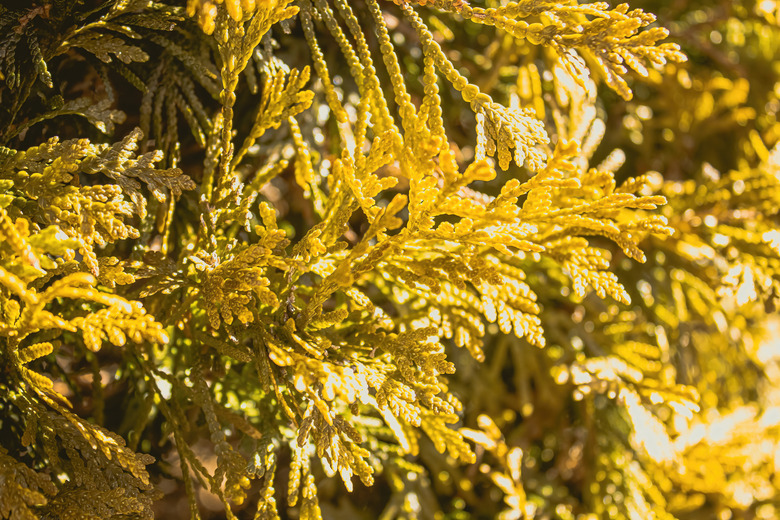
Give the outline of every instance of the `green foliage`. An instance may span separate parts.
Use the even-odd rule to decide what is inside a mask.
[[[471,4],[465,1],[189,0],[186,5],[150,0],[45,1],[0,11],[0,518],[346,518],[417,519],[774,518],[780,510],[777,309],[780,304],[780,84],[778,7],[772,2],[606,4],[536,0]]]

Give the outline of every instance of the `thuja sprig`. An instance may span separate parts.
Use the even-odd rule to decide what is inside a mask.
[[[144,0],[100,2],[93,12],[53,0],[41,8],[0,12],[0,27],[12,28],[0,41],[1,94],[12,93],[10,147],[0,151],[0,432],[11,441],[0,449],[0,514],[85,518],[152,517],[157,482],[186,493],[191,518],[200,518],[199,501],[208,493],[221,503],[226,518],[323,518],[326,500],[347,504],[370,485],[382,500],[364,506],[376,517],[439,516],[667,518],[681,510],[700,511],[703,495],[720,514],[756,490],[764,494],[745,508],[754,517],[774,496],[770,456],[755,457],[732,489],[723,471],[705,480],[701,453],[709,449],[724,460],[756,444],[734,430],[724,446],[683,434],[690,424],[706,432],[717,412],[773,441],[779,436],[770,414],[739,412],[768,374],[757,331],[778,295],[777,155],[762,144],[774,134],[750,135],[756,158],[725,174],[708,167],[696,181],[668,181],[633,167],[630,151],[615,150],[597,165],[601,139],[615,130],[604,117],[626,109],[625,126],[651,120],[651,108],[601,96],[591,73],[629,100],[628,68],[655,81],[664,63],[685,59],[651,15],[628,7],[531,0],[484,7],[455,2],[188,0],[186,10]],[[63,123],[79,109],[103,134],[115,128],[131,87],[141,90],[139,108],[126,114],[142,128],[105,144],[106,136],[60,140],[47,136],[76,131]],[[106,92],[103,98],[84,95],[57,108],[46,102],[51,91]],[[83,58],[94,64],[75,84],[81,69],[63,70]],[[477,71],[492,67],[492,79],[483,82]],[[444,31],[440,12],[454,15]],[[183,119],[193,136],[179,135]]]

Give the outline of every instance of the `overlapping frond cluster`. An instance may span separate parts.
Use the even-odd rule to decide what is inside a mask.
[[[191,316],[179,325],[184,331],[203,326],[195,310],[205,308],[209,323],[198,341],[241,362],[252,361],[263,387],[280,405],[278,445],[285,444],[285,424],[294,425],[296,455],[314,448],[326,473],[339,473],[348,489],[355,474],[368,485],[386,455],[368,452],[359,445],[380,432],[362,417],[381,419],[397,445],[389,455],[419,454],[422,433],[430,439],[435,449],[467,463],[474,461],[474,452],[457,431],[446,426],[457,421],[463,404],[447,391],[445,376],[455,369],[446,359],[446,338],[467,349],[478,359],[485,359],[481,341],[488,323],[542,347],[545,343],[536,297],[512,257],[549,258],[568,272],[581,298],[593,287],[602,296],[627,301],[627,295],[609,270],[608,250],[592,247],[588,236],[607,236],[640,262],[644,259],[636,244],[648,233],[670,233],[662,218],[646,216],[664,197],[635,195],[644,183],[640,180],[617,188],[612,171],[579,170],[573,162],[579,153],[576,142],[560,142],[552,152],[541,147],[550,140],[531,114],[499,105],[456,71],[416,12],[407,5],[403,10],[422,43],[426,91],[419,110],[413,105],[379,5],[371,3],[368,10],[379,34],[381,57],[393,85],[393,101],[381,91],[361,24],[350,5],[339,1],[332,7],[321,2],[303,6],[300,15],[330,107],[341,125],[342,152],[317,173],[309,150],[303,147],[295,115],[307,106],[312,95],[300,96],[306,77],[291,71],[285,88],[284,69],[270,69],[254,126],[238,153],[232,156],[229,129],[238,75],[250,61],[247,52],[233,47],[231,38],[221,40],[224,89],[220,144],[216,144],[204,186],[214,205],[201,227],[201,236],[211,235],[208,250],[191,257],[200,281],[190,291]],[[282,253],[282,239],[272,207],[260,203],[257,214],[261,222],[251,228],[242,207],[255,196],[232,171],[268,128],[280,125],[284,112],[297,147],[294,179],[317,206],[317,177],[327,176],[327,193],[318,210],[322,220],[307,231],[287,258]],[[478,119],[478,158],[462,172],[447,144],[437,85],[439,75],[450,81],[472,107]],[[356,106],[344,105],[331,80],[312,20],[321,19],[343,53],[361,96]],[[503,169],[509,167],[507,155],[538,174],[526,182],[510,181],[493,197],[470,187],[471,183],[492,181],[497,176],[488,157],[496,154]],[[365,216],[367,226],[352,247],[342,238],[355,211]],[[245,246],[231,233],[220,239],[220,228],[235,219],[256,238]],[[263,443],[261,462],[268,472],[277,467]],[[371,295],[382,294],[393,308],[376,307]],[[259,43],[262,31],[249,23],[245,30]],[[234,338],[226,343],[214,337],[224,327]],[[397,165],[397,176],[379,176],[377,171]],[[391,194],[401,181],[408,186],[408,195]],[[399,107],[400,126],[389,110],[392,101]],[[230,388],[238,396],[251,394],[249,388]],[[262,510],[275,511],[275,502],[264,501]],[[302,477],[296,472],[290,486],[296,490]],[[251,338],[251,350],[243,350],[244,338]],[[256,178],[268,182],[269,173],[258,173]],[[270,475],[264,485],[272,492]],[[355,121],[347,131],[351,111]]]
[[[588,77],[589,61],[609,87],[626,99],[630,99],[632,94],[624,77],[629,68],[642,76],[648,76],[647,63],[658,66],[670,61],[682,61],[686,59],[676,43],[657,43],[668,36],[668,30],[661,27],[645,28],[655,21],[655,16],[640,9],[629,10],[629,4],[623,3],[611,10],[607,2],[596,2],[583,4],[540,0],[512,2],[496,7],[483,8],[461,1],[439,0],[430,1],[424,0],[414,3],[423,6],[429,6],[457,14],[472,22],[498,28],[518,38],[556,51],[575,78],[582,82]]]
[[[26,132],[32,127],[48,120],[76,115],[84,118],[102,133],[113,134],[116,125],[125,121],[125,114],[116,108],[115,91],[108,77],[108,69],[116,71],[141,90],[146,90],[146,74],[138,75],[137,63],[148,62],[150,52],[155,52],[154,44],[166,40],[158,34],[173,31],[176,22],[183,20],[175,8],[159,3],[135,0],[128,2],[116,2],[96,10],[97,15],[73,20],[73,7],[64,2],[54,2],[15,9],[0,7],[4,34],[10,36],[2,42],[0,73],[5,82],[4,117],[8,123],[2,133],[4,141]],[[55,87],[56,74],[74,62],[85,61],[91,64],[101,81],[94,89],[81,85],[66,92]],[[30,96],[35,89],[41,91],[42,96]],[[150,45],[145,39],[150,37],[154,43]]]
[[[98,266],[95,247],[125,239],[134,231],[122,221],[133,212],[130,200],[123,200],[122,188],[118,184],[82,186],[72,182],[75,175],[100,172],[121,182],[115,167],[125,166],[128,191],[141,187],[129,180],[133,172],[158,190],[167,184],[166,172],[155,172],[150,166],[140,167],[126,156],[123,164],[112,156],[108,147],[94,147],[86,140],[61,143],[54,141],[20,153],[7,150],[2,170],[6,185],[0,216],[0,285],[3,312],[0,327],[4,376],[2,406],[4,417],[15,417],[23,433],[16,444],[3,450],[4,491],[0,511],[12,518],[29,518],[52,511],[64,518],[105,517],[131,512],[151,519],[151,505],[156,495],[145,467],[154,459],[127,449],[123,438],[74,414],[72,402],[61,392],[76,379],[53,380],[51,367],[42,371],[44,359],[50,364],[63,349],[97,354],[107,342],[119,348],[128,343],[165,343],[169,338],[161,326],[139,303],[99,290],[95,277],[85,272]],[[31,468],[13,458],[18,450],[36,446]],[[56,475],[64,475],[70,487],[63,488],[53,482]],[[83,269],[79,269],[76,254],[83,255]],[[128,154],[119,144],[113,151]]]
[[[557,136],[583,144],[581,151],[569,159],[569,176],[581,180],[601,176],[587,191],[567,186],[561,192],[576,193],[577,202],[618,193],[638,193],[649,203],[659,191],[672,201],[664,216],[645,214],[632,225],[625,221],[625,212],[614,219],[622,231],[606,233],[601,226],[582,233],[610,237],[622,251],[609,247],[601,254],[616,254],[648,262],[639,272],[624,260],[611,269],[623,283],[616,292],[632,299],[631,311],[623,311],[620,306],[548,287],[551,281],[562,281],[570,274],[548,265],[543,274],[530,273],[524,278],[546,309],[540,315],[548,347],[537,353],[513,341],[501,341],[484,379],[477,375],[462,383],[464,390],[489,385],[491,394],[471,396],[477,410],[491,410],[491,416],[503,419],[502,428],[525,440],[537,436],[539,444],[524,449],[526,507],[513,510],[514,516],[583,511],[572,504],[567,486],[585,480],[594,500],[584,509],[608,517],[668,517],[699,507],[703,492],[718,507],[737,512],[757,507],[746,495],[735,501],[733,489],[753,489],[772,504],[776,495],[766,463],[768,452],[745,459],[762,476],[730,484],[713,473],[706,486],[672,469],[677,464],[686,464],[691,453],[680,436],[699,419],[705,424],[720,421],[700,419],[700,409],[730,408],[752,400],[761,383],[763,371],[772,367],[771,354],[762,350],[759,363],[754,352],[763,339],[759,324],[766,311],[755,303],[773,306],[772,279],[754,284],[751,272],[747,286],[734,274],[751,270],[754,245],[729,248],[703,227],[706,216],[713,227],[737,216],[746,231],[758,226],[770,241],[776,220],[757,216],[765,198],[774,199],[775,174],[770,152],[754,137],[763,164],[728,175],[751,180],[763,188],[744,199],[743,184],[721,178],[710,166],[697,181],[662,184],[660,175],[654,173],[624,182],[622,187],[604,183],[623,162],[623,154],[617,149],[596,168],[588,168],[588,160],[605,131],[593,108],[594,90],[580,88],[562,65],[554,62],[544,88],[555,93],[551,114]],[[693,437],[714,454],[711,464],[722,476],[733,460],[705,435]],[[770,439],[775,435],[771,414],[756,425],[759,437]],[[652,256],[640,252],[620,236],[641,241],[652,235]],[[535,107],[534,91],[519,81],[518,100]],[[513,379],[496,383],[495,375],[505,370],[510,361]],[[763,248],[762,265],[773,265],[777,254]],[[535,424],[572,413],[572,405],[578,414],[539,428]],[[496,405],[492,397],[508,393],[518,400]],[[454,472],[455,487],[465,494],[470,486]],[[533,78],[537,67],[527,65],[520,77]],[[679,224],[684,213],[697,224],[697,228]],[[543,200],[542,209],[560,204],[555,198]],[[736,302],[737,287],[742,287],[742,301]],[[765,506],[760,513],[765,515],[775,506]],[[571,405],[554,404],[572,398]],[[692,195],[682,196],[685,185]]]
[[[732,484],[726,476],[729,452],[755,448],[742,432],[752,427],[777,440],[777,422],[755,396],[771,364],[757,346],[768,309],[780,303],[780,153],[764,135],[751,134],[755,153],[725,175],[708,166],[696,180],[667,180],[642,168],[620,173],[626,154],[618,148],[599,162],[610,106],[598,96],[597,75],[625,101],[632,99],[628,69],[653,80],[683,70],[685,57],[649,13],[622,4],[528,1],[472,5],[464,1],[188,0],[186,8],[148,1],[104,1],[89,13],[53,0],[27,10],[0,10],[0,27],[12,28],[0,41],[1,97],[10,101],[0,154],[0,434],[12,440],[0,447],[0,517],[149,518],[167,508],[154,486],[176,498],[186,494],[192,519],[218,507],[225,518],[312,518],[359,514],[342,508],[379,481],[380,498],[365,507],[376,518],[673,518],[710,501],[714,511],[746,511],[778,499],[770,456],[755,456]],[[110,135],[123,120],[119,105],[139,127],[111,145],[94,138],[53,138],[76,113]],[[470,43],[488,35],[501,50],[492,79],[474,73],[490,59],[456,50],[454,32]],[[80,59],[88,60],[89,77],[72,87],[64,70]],[[712,438],[719,425],[714,409],[736,424],[722,444]],[[720,458],[702,471],[703,452],[717,449]],[[743,89],[722,106],[739,106],[748,98]],[[714,79],[697,87],[709,93],[727,84]],[[132,114],[117,92],[139,101]],[[704,122],[717,109],[691,115]],[[744,388],[725,372],[739,372]],[[45,101],[56,87],[58,104]]]
[[[136,129],[122,141],[112,146],[91,143],[85,139],[61,142],[56,137],[36,147],[23,151],[7,150],[0,166],[0,176],[8,184],[5,194],[9,203],[15,197],[23,197],[26,203],[23,207],[12,206],[8,209],[13,217],[27,216],[40,226],[53,225],[62,233],[78,243],[78,251],[88,269],[97,275],[100,271],[95,248],[129,238],[138,238],[139,232],[128,220],[133,216],[146,217],[147,195],[142,192],[142,185],[146,186],[153,197],[160,202],[179,196],[185,190],[194,188],[194,183],[178,169],[158,170],[153,165],[163,157],[154,151],[137,157],[135,153],[141,133]],[[79,179],[81,174],[105,176],[111,183],[82,185]],[[75,259],[72,253],[66,260]]]
[[[56,360],[70,358],[75,365],[89,359],[94,417],[101,423],[105,407],[98,356],[110,345],[117,349],[130,344],[165,343],[169,338],[159,322],[138,302],[109,293],[105,288],[133,282],[119,267],[119,259],[105,252],[123,242],[140,236],[138,223],[147,217],[148,199],[170,201],[195,185],[177,169],[162,170],[154,167],[162,158],[160,151],[136,155],[141,132],[136,130],[115,145],[97,144],[87,139],[50,139],[25,149],[1,148],[0,169],[2,196],[0,203],[0,298],[2,302],[2,403],[4,492],[0,510],[5,518],[30,518],[55,514],[61,518],[103,518],[131,514],[151,519],[153,502],[158,496],[145,467],[155,458],[130,450],[122,437],[81,417],[72,389],[82,386],[83,372],[63,373]],[[124,25],[128,8],[140,9],[137,1],[135,6],[114,6],[96,23],[79,26],[69,42],[59,40],[38,54],[38,60],[52,59],[74,47],[85,49],[105,61],[117,58],[124,62],[147,59],[142,52],[113,37],[92,35],[93,30],[117,31],[129,38],[141,37]],[[48,119],[77,112],[100,123],[100,110],[116,113],[107,102],[97,108],[89,98],[78,98],[22,123],[5,138]],[[46,24],[63,11],[61,6],[46,6],[16,18],[22,35],[37,16]],[[8,77],[5,93],[18,112],[30,90],[30,85]],[[149,27],[160,25],[153,11],[132,19],[133,24]],[[21,429],[14,443],[7,442],[14,429]],[[33,31],[26,36],[29,43],[42,36]],[[52,87],[51,77],[46,73],[44,88]],[[110,125],[97,126],[106,133],[114,130]],[[13,19],[19,12],[3,11]],[[122,120],[111,115],[106,123]],[[4,127],[12,127],[13,115]]]

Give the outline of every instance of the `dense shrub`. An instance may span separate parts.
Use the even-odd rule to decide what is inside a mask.
[[[13,519],[230,518],[469,519],[685,519],[776,518],[780,513],[780,406],[776,309],[780,303],[780,61],[780,6],[772,1],[584,3],[537,0],[469,4],[466,0],[189,0],[186,6],[148,0],[37,0],[0,6],[0,517]]]

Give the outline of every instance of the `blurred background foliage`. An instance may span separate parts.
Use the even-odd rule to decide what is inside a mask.
[[[198,260],[203,267],[224,252],[223,242],[204,245],[203,228],[228,230],[218,240],[241,234],[194,195],[187,180],[167,183],[181,198],[149,196],[143,211],[128,211],[139,229],[107,238],[108,248],[93,258],[74,251],[56,276],[99,265],[97,282],[129,300],[138,299],[169,331],[189,312],[191,321],[169,341],[159,329],[146,334],[159,343],[119,350],[83,348],[71,329],[59,354],[44,353],[37,366],[73,404],[73,418],[62,434],[78,437],[73,425],[90,423],[124,437],[128,450],[155,456],[145,480],[136,459],[117,448],[129,479],[127,497],[110,497],[103,483],[88,484],[103,494],[79,494],[74,511],[92,499],[116,505],[95,515],[148,514],[153,497],[158,518],[316,518],[384,519],[767,519],[780,517],[780,189],[780,3],[773,1],[631,1],[630,6],[653,14],[689,59],[625,76],[633,95],[629,100],[610,89],[594,57],[583,51],[592,79],[577,82],[555,51],[444,11],[456,2],[417,7],[420,17],[460,74],[503,105],[532,110],[550,137],[547,154],[562,140],[581,143],[570,170],[585,179],[593,167],[614,176],[613,187],[646,174],[640,195],[663,194],[669,202],[658,210],[675,231],[670,237],[635,230],[647,261],[639,264],[607,236],[588,239],[611,254],[611,268],[629,297],[622,301],[573,287],[573,266],[530,252],[500,258],[504,271],[534,292],[545,345],[488,318],[481,355],[446,341],[446,356],[456,369],[442,384],[462,405],[448,427],[413,442],[401,450],[389,415],[353,415],[374,469],[349,492],[313,445],[296,443],[300,430],[279,410],[291,401],[256,382],[244,336],[214,309],[194,306],[187,293],[187,276],[175,274],[174,262],[186,263],[188,243],[207,251]],[[190,16],[208,28],[212,1],[194,2],[190,13],[176,3],[51,1],[5,8],[2,14],[0,144],[16,151],[39,145],[54,136],[112,143],[139,127],[148,139],[126,138],[119,154],[160,150],[155,169],[181,169],[205,190],[217,160],[223,85],[219,46],[204,36]],[[252,53],[235,87],[232,124],[239,150],[244,136],[253,136],[237,173],[275,213],[280,233],[260,237],[270,252],[301,242],[321,218],[323,178],[300,182],[307,173],[300,149],[309,149],[312,173],[325,173],[342,153],[346,131],[328,101],[329,81],[351,121],[361,109],[360,87],[320,11],[311,24],[330,74],[327,81],[316,67],[301,16],[279,21]],[[20,464],[45,474],[55,456],[19,442],[31,427],[19,417],[41,404],[22,405],[7,381],[0,399],[0,469],[33,482]],[[379,4],[413,104],[419,108],[426,95],[420,37],[404,15],[405,2]],[[439,82],[444,127],[456,163],[465,167],[478,155],[477,119],[456,89]],[[273,70],[311,69],[310,97],[292,100],[256,134],[256,107],[265,102]],[[377,308],[411,329],[429,313],[424,297],[404,295],[379,280],[370,296]],[[266,281],[280,302],[276,326],[303,311],[286,274]],[[513,163],[506,172],[470,185],[486,196],[496,197],[510,178],[526,182],[535,172]],[[58,518],[72,489],[44,507],[51,481],[26,502],[44,518]],[[379,178],[398,178],[397,185],[376,195],[384,206],[411,183],[395,162],[380,167]],[[354,248],[371,227],[363,210],[350,214],[344,238]],[[233,293],[237,324],[245,288],[219,281],[209,287],[216,300]],[[19,497],[0,494],[0,516],[28,519],[9,506]],[[375,63],[383,63],[376,33],[364,31]],[[214,322],[234,343],[194,329]],[[389,92],[395,79],[377,65],[377,82]],[[368,6],[350,3],[362,24],[372,19]],[[302,503],[286,499],[296,477]],[[349,337],[366,332],[357,325],[339,333]],[[350,302],[350,320],[367,321]],[[244,505],[242,490],[259,499]],[[67,314],[68,305],[57,299],[58,313]],[[28,278],[42,290],[49,280]],[[499,8],[499,1],[471,4]],[[34,251],[58,256],[49,246]],[[393,115],[400,109],[387,93]],[[555,2],[537,2],[541,12]],[[311,2],[295,2],[305,12]]]

